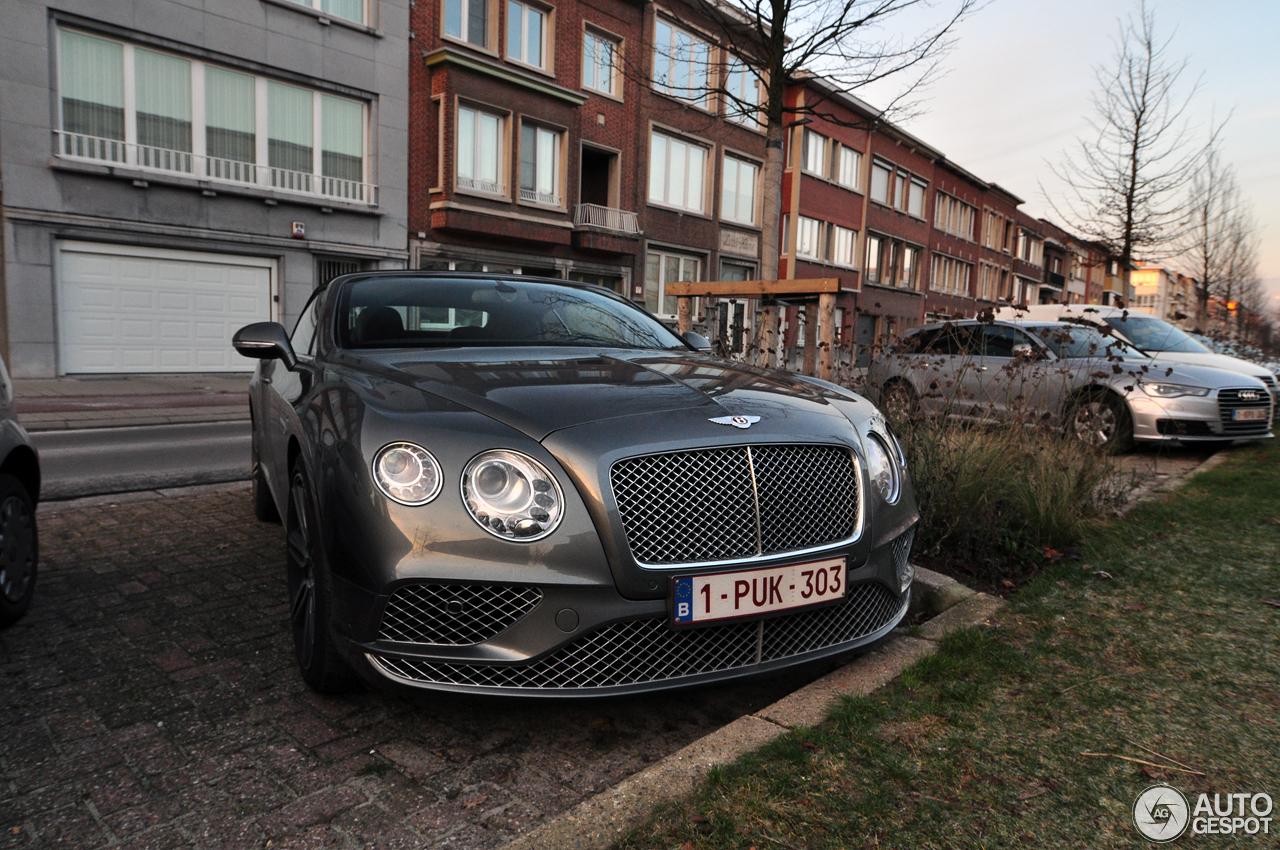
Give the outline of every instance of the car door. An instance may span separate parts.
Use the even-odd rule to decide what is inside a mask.
[[[981,339],[974,324],[948,324],[941,327],[923,349],[923,356],[915,378],[924,410],[935,415],[971,416],[975,400],[964,384],[981,350]]]
[[[997,323],[981,325],[978,329],[982,338],[982,349],[971,370],[964,377],[965,390],[974,397],[974,415],[984,418],[1004,418],[1012,411],[1023,411],[1026,405],[1024,394],[1026,374],[1033,350],[1030,338],[1017,327]]]
[[[297,403],[314,383],[316,333],[325,289],[315,291],[304,308],[289,340],[299,362],[294,370],[286,369],[280,361],[267,361],[269,369],[264,371],[265,414],[262,418],[260,434],[265,438],[264,446],[269,447],[270,461],[267,465],[267,474],[273,491],[279,503],[283,503],[288,487],[289,472],[287,465],[289,434],[300,430],[296,410]]]

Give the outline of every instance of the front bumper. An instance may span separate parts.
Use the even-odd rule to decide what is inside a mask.
[[[1138,388],[1127,396],[1133,419],[1135,440],[1175,442],[1216,441],[1242,439],[1263,439],[1271,437],[1272,420],[1274,413],[1269,393],[1259,393],[1263,397],[1256,403],[1242,403],[1233,394],[1235,390],[1218,390],[1205,397],[1186,396],[1172,399],[1159,399],[1148,396]],[[1234,420],[1234,411],[1241,408],[1265,408],[1268,412],[1264,420],[1242,421]]]
[[[846,598],[836,604],[696,627],[672,627],[666,600],[626,600],[610,588],[536,586],[537,602],[491,638],[471,644],[449,646],[382,639],[367,643],[349,643],[346,654],[367,679],[377,686],[501,695],[577,697],[616,695],[684,687],[763,674],[868,647],[885,637],[907,615],[911,591],[897,592],[894,578],[899,560],[905,561],[910,553],[899,542],[915,531],[911,530],[872,551],[865,564],[848,567]],[[385,610],[380,638],[389,635]]]

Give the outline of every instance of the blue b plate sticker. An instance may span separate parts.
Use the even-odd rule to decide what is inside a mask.
[[[674,623],[693,623],[693,577],[679,577],[674,580]]]

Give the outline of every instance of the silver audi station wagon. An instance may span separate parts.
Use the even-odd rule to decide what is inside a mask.
[[[255,511],[262,519],[283,518],[293,638],[303,679],[317,691],[341,691],[358,676],[375,685],[499,694],[598,695],[670,688],[757,674],[865,648],[888,634],[907,612],[912,573],[908,558],[918,516],[901,448],[870,401],[829,383],[715,359],[696,335],[677,336],[641,308],[600,288],[538,278],[396,272],[343,276],[315,294],[291,335],[274,322],[246,326],[234,338],[238,352],[262,360],[251,382]]]

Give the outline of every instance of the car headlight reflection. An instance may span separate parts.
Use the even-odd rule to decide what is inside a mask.
[[[425,449],[412,443],[396,442],[382,447],[374,457],[372,465],[374,479],[379,489],[389,498],[401,504],[415,506],[426,504],[436,497],[441,490],[442,474],[438,461]]]
[[[900,489],[900,476],[898,466],[892,452],[884,438],[872,432],[866,442],[867,458],[872,489],[886,502],[891,504],[897,501]]]
[[[1206,388],[1166,383],[1144,383],[1140,384],[1144,392],[1152,396],[1163,398],[1173,398],[1187,396],[1205,397],[1209,394],[1210,390]]]
[[[488,532],[500,538],[527,542],[539,539],[552,533],[559,524],[563,515],[564,498],[555,477],[537,461],[520,453],[504,450],[492,450],[478,455],[467,464],[462,475],[462,493],[464,502],[473,519]]]

